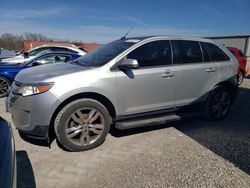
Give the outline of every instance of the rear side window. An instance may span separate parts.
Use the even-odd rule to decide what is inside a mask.
[[[199,43],[200,42],[195,41],[179,40],[175,40],[173,41],[172,41],[174,45],[175,49],[175,56],[176,54],[175,63],[178,64],[182,64],[193,63],[202,62],[202,58],[201,49]]]
[[[205,43],[201,42],[201,44],[200,42],[202,50],[204,62],[209,62],[213,61],[211,56],[211,52],[209,52],[209,50],[207,46],[206,47]]]
[[[244,57],[244,55],[240,49],[239,52],[239,53],[241,57]]]
[[[77,52],[67,48],[59,47],[52,47],[52,51],[56,51],[54,52],[60,51],[73,53],[77,53]]]
[[[206,43],[206,44],[210,50],[212,54],[214,60],[217,61],[227,61],[231,59],[217,46],[211,43]]]
[[[160,66],[165,65],[172,64],[172,59],[170,42],[166,40],[161,40],[163,41],[156,41],[145,44],[139,47],[128,54],[127,57],[129,59],[135,59],[138,61],[139,65],[139,67],[143,67]]]

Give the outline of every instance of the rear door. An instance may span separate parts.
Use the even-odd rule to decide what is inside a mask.
[[[213,59],[213,63],[214,63],[218,64],[219,68],[219,72],[220,72],[219,76],[219,80],[222,81],[228,80],[230,76],[234,72],[233,70],[233,66],[231,66],[230,59],[223,51],[223,50],[219,48],[219,47],[214,44],[210,43],[204,43],[208,48],[210,52],[210,54],[212,54]]]
[[[213,62],[211,56],[203,43],[197,41],[181,40],[173,40],[172,43],[174,47],[174,52],[175,56],[174,61],[175,66],[178,66],[178,72],[176,73],[177,85],[175,98],[176,106],[181,106],[193,104],[202,100],[202,97],[206,95],[210,88],[214,86],[219,80],[219,65],[217,62]]]

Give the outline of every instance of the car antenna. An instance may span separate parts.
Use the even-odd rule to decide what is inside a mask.
[[[131,26],[127,33],[122,37],[121,36],[121,40],[125,40],[127,35],[133,30],[134,26]]]

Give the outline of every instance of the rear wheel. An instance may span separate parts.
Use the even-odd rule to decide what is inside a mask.
[[[240,71],[238,78],[238,85],[241,85],[244,79],[244,77],[245,75],[243,71]]]
[[[10,88],[10,83],[6,78],[2,77],[0,77],[0,98],[4,97],[8,94],[9,86]]]
[[[218,86],[220,87],[215,88],[210,94],[206,102],[205,111],[205,116],[211,120],[219,120],[224,118],[228,113],[231,107],[232,103],[232,96],[230,90],[222,86]]]
[[[79,99],[68,104],[60,111],[55,120],[55,131],[58,139],[61,144],[67,149],[71,151],[82,151],[94,148],[98,146],[103,143],[108,133],[110,128],[111,120],[110,116],[106,108],[102,104],[95,100],[91,99]]]

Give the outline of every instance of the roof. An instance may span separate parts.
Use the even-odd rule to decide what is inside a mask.
[[[216,36],[204,37],[206,38],[213,39],[228,38],[241,38],[250,37],[250,34],[241,34],[239,35],[228,35],[220,36]]]
[[[200,41],[213,42],[209,39],[204,37],[186,36],[182,36],[166,35],[156,35],[154,36],[148,36],[134,37],[130,37],[125,39],[128,40],[137,40],[141,41],[149,39],[169,39],[176,40],[180,39],[185,40],[191,40]]]
[[[79,55],[79,54],[72,52],[58,51],[45,51],[41,53],[36,56],[36,57],[49,54],[66,54],[75,55]]]

